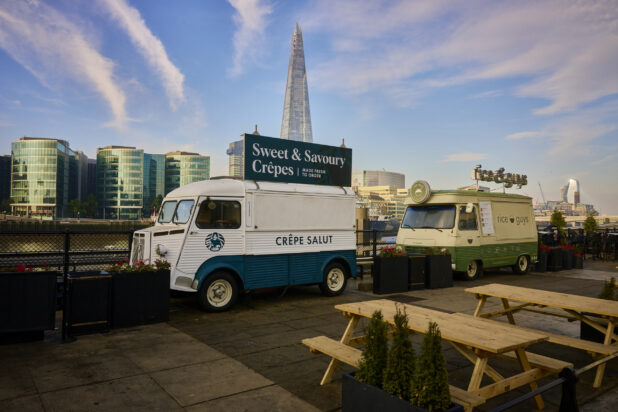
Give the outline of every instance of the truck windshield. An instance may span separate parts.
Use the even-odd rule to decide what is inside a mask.
[[[183,200],[179,202],[175,212],[173,216],[172,223],[183,224],[187,222],[191,214],[192,209],[194,204],[194,200]]]
[[[456,210],[454,205],[430,205],[426,206],[409,206],[405,213],[401,227],[406,228],[420,229],[424,228],[443,229],[450,229],[454,227]]]
[[[177,201],[167,201],[163,203],[160,214],[158,220],[159,223],[167,223],[171,222],[177,203]]]

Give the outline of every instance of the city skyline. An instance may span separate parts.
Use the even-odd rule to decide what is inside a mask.
[[[528,175],[529,186],[511,192],[527,194],[542,202],[537,182],[541,183],[547,199],[560,199],[560,187],[572,177],[581,182],[580,202],[593,204],[603,214],[618,215],[618,162],[618,75],[618,36],[612,28],[618,20],[618,8],[613,2],[522,2],[504,4],[488,1],[460,2],[337,2],[317,1],[277,3],[273,1],[183,2],[179,4],[118,0],[101,0],[85,3],[62,0],[54,3],[5,1],[0,6],[0,154],[10,154],[10,143],[25,135],[69,140],[71,147],[94,159],[97,146],[132,145],[151,153],[186,151],[210,155],[212,176],[228,173],[227,146],[257,125],[264,136],[279,136],[290,47],[290,34],[296,22],[302,24],[307,76],[311,89],[313,140],[318,144],[339,145],[342,138],[353,150],[355,170],[387,170],[405,174],[407,184],[419,179],[428,181],[434,189],[450,189],[471,184],[470,171],[476,164]]]

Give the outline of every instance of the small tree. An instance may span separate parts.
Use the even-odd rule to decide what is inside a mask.
[[[158,195],[152,199],[150,206],[151,210],[155,210],[154,211],[156,214],[159,210],[161,206],[163,200],[163,196],[162,195]]]
[[[82,204],[83,206],[85,216],[89,217],[94,218],[97,216],[97,211],[98,205],[95,194],[90,194]]]
[[[388,325],[383,319],[381,311],[375,311],[372,316],[368,325],[365,329],[366,342],[356,375],[358,380],[379,388],[382,388],[384,370],[387,362],[387,352],[388,348],[387,341],[387,333]]]
[[[82,203],[77,199],[73,199],[68,202],[67,206],[68,208],[71,212],[73,217],[75,217],[80,213],[82,212],[83,206],[82,208]]]
[[[409,338],[408,319],[405,309],[402,313],[397,306],[397,312],[394,318],[395,325],[392,344],[388,353],[386,368],[384,372],[384,376],[383,389],[387,392],[402,399],[410,400],[410,393],[411,383],[414,372],[415,355],[412,343]]]
[[[598,230],[598,225],[596,220],[592,214],[590,214],[586,219],[584,222],[584,230],[588,236],[589,236]]]
[[[3,199],[0,203],[0,213],[4,213],[6,214],[10,213],[11,210],[10,205],[10,199],[6,198],[7,199]]]
[[[562,233],[566,224],[565,218],[560,210],[555,209],[552,214],[550,220],[550,224],[556,227]]]
[[[438,327],[436,323],[430,321],[428,333],[425,335],[421,354],[417,361],[415,370],[411,386],[411,394],[410,401],[420,407],[433,411],[437,411],[447,409],[451,404],[446,364],[441,345],[441,335]]]

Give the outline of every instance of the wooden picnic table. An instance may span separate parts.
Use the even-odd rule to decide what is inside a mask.
[[[506,315],[510,324],[515,325],[514,313],[521,310],[528,310],[532,312],[565,317],[582,321],[604,334],[605,338],[603,344],[596,343],[552,333],[548,333],[548,341],[584,350],[599,355],[610,356],[618,352],[618,338],[614,332],[614,328],[618,322],[618,301],[613,301],[563,293],[499,284],[490,284],[477,287],[465,289],[466,292],[474,293],[479,301],[473,316],[488,318]],[[497,311],[482,313],[485,303],[489,297],[501,298],[503,309]],[[601,384],[606,365],[603,363],[598,366],[593,387],[598,388]],[[546,309],[553,308],[565,311],[568,315]],[[522,302],[511,307],[510,301]],[[531,329],[518,327],[523,330]]]
[[[330,382],[337,367],[341,361],[357,367],[362,352],[354,347],[365,343],[364,337],[352,337],[361,318],[370,318],[376,310],[381,311],[385,321],[394,324],[394,317],[398,308],[407,312],[409,329],[414,332],[427,333],[429,322],[436,322],[440,329],[442,339],[450,343],[457,351],[475,365],[466,391],[451,385],[451,397],[469,410],[491,398],[527,384],[534,391],[537,387],[537,380],[552,373],[556,373],[572,364],[528,352],[525,349],[532,344],[548,340],[548,336],[541,331],[523,330],[501,322],[489,321],[470,316],[466,317],[388,300],[373,300],[336,305],[335,309],[342,311],[345,317],[349,318],[349,323],[339,342],[323,336],[302,340],[315,353],[324,353],[332,357],[321,383],[323,385]],[[517,359],[523,372],[510,377],[505,377],[488,365],[488,361],[497,356],[503,356]],[[484,375],[488,375],[495,383],[481,387],[481,382]],[[538,394],[534,399],[538,409],[544,408],[542,397]]]

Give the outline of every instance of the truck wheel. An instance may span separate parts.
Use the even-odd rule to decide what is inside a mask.
[[[481,263],[478,261],[472,260],[474,261],[470,261],[467,265],[466,271],[464,273],[464,279],[468,281],[471,281],[479,278],[481,274],[482,270]]]
[[[238,291],[237,282],[233,276],[226,272],[215,272],[205,280],[198,293],[198,301],[202,309],[209,312],[220,312],[225,311],[232,307],[237,299]]]
[[[322,292],[326,296],[336,296],[341,294],[345,289],[348,277],[344,266],[336,262],[332,262],[324,269],[323,281],[319,286]]]
[[[514,274],[515,273],[520,274],[524,274],[528,272],[529,270],[529,263],[530,261],[527,255],[522,255],[517,258],[516,264],[512,266]]]

